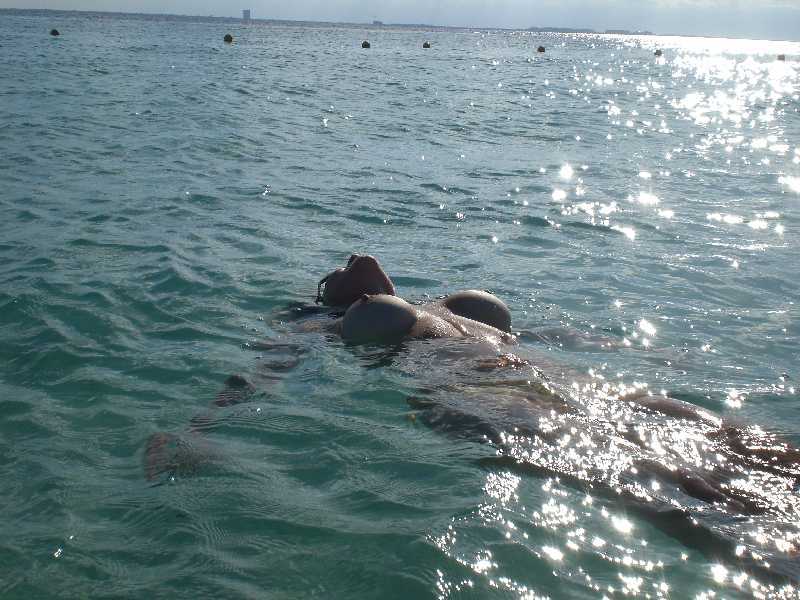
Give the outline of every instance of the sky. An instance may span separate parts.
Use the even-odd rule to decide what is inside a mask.
[[[555,26],[589,28],[597,30],[614,29],[647,30],[661,33],[800,40],[800,0],[377,0],[232,0],[0,0],[0,8],[38,8],[182,14],[241,17],[241,9],[250,8],[254,18],[362,22],[370,22],[375,19],[390,23],[419,23],[456,26],[521,28]]]

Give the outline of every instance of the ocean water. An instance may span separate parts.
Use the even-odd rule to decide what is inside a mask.
[[[790,478],[759,480],[768,505],[743,516],[669,490],[649,503],[630,502],[631,457],[647,450],[668,464],[694,454],[707,432],[695,423],[639,413],[612,391],[646,386],[800,445],[797,239],[800,232],[800,44],[736,40],[301,26],[0,11],[0,503],[0,597],[409,598],[796,597],[800,500]],[[520,343],[513,351],[537,364],[561,396],[600,412],[536,454],[522,442],[486,443],[485,433],[513,435],[554,415],[526,392],[532,371],[480,368],[497,349],[452,340],[409,342],[396,347],[352,347],[310,326],[327,318],[310,312],[319,279],[353,252],[378,256],[403,297],[418,301],[466,288],[489,289],[509,304]],[[246,377],[256,389],[249,401],[222,407],[218,395],[231,373]],[[645,450],[630,448],[613,436],[644,419],[650,439]],[[146,451],[164,441],[171,467],[154,473]],[[689,527],[662,518],[675,505],[695,520]],[[599,446],[575,444],[586,432]],[[593,463],[593,477],[572,467]]]

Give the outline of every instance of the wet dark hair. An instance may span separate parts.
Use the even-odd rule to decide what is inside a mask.
[[[322,287],[328,280],[331,277],[332,273],[329,274],[322,278],[318,283],[317,296],[316,294],[315,303],[319,304],[324,301]]]
[[[324,303],[324,293],[322,289],[322,286],[327,283],[327,282],[336,271],[332,271],[332,272],[323,277],[318,283],[317,295],[315,300],[315,304]],[[355,254],[351,254],[348,260],[347,264],[345,268],[349,268],[353,263],[361,255]]]
[[[372,255],[350,254],[346,267],[336,269],[330,272],[318,282],[317,295],[314,302],[332,306],[346,306],[352,304],[362,293],[396,295],[394,286],[390,278],[383,270],[378,262]]]

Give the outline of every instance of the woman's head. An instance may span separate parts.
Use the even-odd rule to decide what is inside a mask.
[[[321,302],[326,305],[347,307],[365,294],[378,294],[395,295],[395,289],[393,284],[378,262],[373,256],[352,254],[345,268],[339,268],[330,273],[319,282],[316,302]]]

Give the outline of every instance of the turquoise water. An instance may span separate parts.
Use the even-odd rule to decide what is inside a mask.
[[[397,348],[351,348],[294,320],[291,308],[313,303],[317,280],[355,251],[376,254],[405,298],[420,300],[467,288],[490,289],[510,306],[525,354],[567,390],[594,382],[643,383],[738,422],[754,423],[800,445],[797,391],[799,275],[795,242],[800,229],[800,123],[798,93],[800,44],[752,41],[251,25],[204,21],[2,12],[0,16],[0,207],[0,476],[0,597],[475,598],[726,597],[795,596],[782,577],[800,570],[771,527],[798,528],[797,492],[788,492],[786,511],[743,521],[712,515],[683,537],[600,486],[589,489],[553,471],[527,472],[491,461],[498,449],[472,436],[465,412],[503,432],[519,425],[504,409],[524,402],[474,365],[483,348],[453,342],[412,342]],[[145,477],[145,445],[157,431],[183,436],[194,461],[152,482]],[[231,373],[242,374],[257,387],[251,402],[217,408],[212,402]],[[433,423],[406,400],[423,393],[458,413],[447,425]],[[716,534],[749,539],[742,559],[704,543]]]

